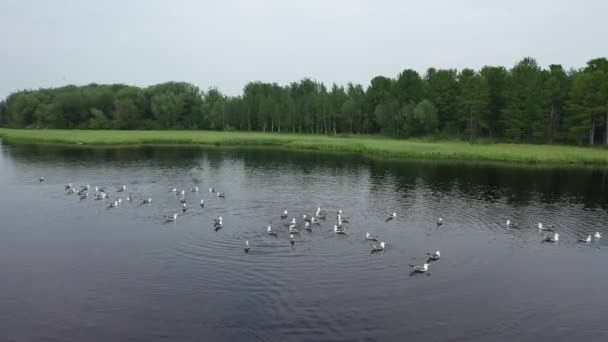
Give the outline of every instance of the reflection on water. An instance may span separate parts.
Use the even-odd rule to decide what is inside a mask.
[[[577,243],[579,236],[599,231],[606,235],[606,169],[556,168],[446,162],[380,160],[344,154],[294,152],[269,149],[204,149],[193,147],[142,147],[106,148],[22,145],[2,146],[0,158],[1,213],[0,238],[0,324],[4,340],[177,341],[292,340],[296,341],[339,340],[349,341],[414,339],[478,341],[497,340],[606,340],[608,333],[604,320],[608,315],[603,286],[608,280],[606,241],[599,239],[587,244]],[[63,183],[113,187],[125,184],[136,200],[152,196],[153,204],[126,203],[118,209],[106,209],[104,202],[64,195]],[[279,215],[285,207],[300,221],[303,213],[311,215],[319,205],[328,211],[328,220],[310,233],[303,232],[292,249]],[[176,224],[162,225],[162,216],[180,211],[179,197],[166,191],[171,187],[190,189],[198,184],[201,192],[185,194],[189,207]],[[426,251],[442,250],[442,259],[431,265],[431,276],[409,277],[409,264],[423,262]],[[562,237],[558,244],[543,244],[535,223],[555,224]],[[334,213],[340,208],[351,218],[347,236],[336,236],[332,230]],[[384,253],[372,255],[364,235],[369,231],[388,243]],[[213,217],[224,216],[224,228],[216,233],[212,227]],[[204,190],[212,186],[227,194],[225,201]],[[269,237],[264,228],[270,223],[279,233],[278,238]],[[518,221],[521,229],[507,229],[505,219]],[[384,217],[396,210],[398,219],[385,225]],[[243,253],[244,240],[249,240],[252,248],[248,256]],[[439,216],[446,222],[439,228],[435,223]],[[205,199],[204,210],[196,204]]]

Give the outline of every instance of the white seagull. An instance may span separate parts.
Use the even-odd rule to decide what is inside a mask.
[[[593,237],[598,239],[602,237],[602,234],[599,232],[597,232],[593,235],[595,236]]]
[[[397,215],[395,211],[394,213],[391,214],[393,215],[390,215],[386,218],[385,223],[389,223],[388,222],[395,219]]]
[[[581,242],[588,243],[592,241],[592,236],[590,235],[588,235],[586,239],[585,239],[582,238],[577,241]]]
[[[269,224],[267,227],[267,231],[268,235],[276,237],[278,236],[277,232],[272,230],[271,226]]]
[[[559,233],[554,233],[553,236],[543,235],[544,237],[544,242],[558,242],[559,240]]]
[[[410,264],[410,267],[412,267],[412,272],[415,273],[426,273],[429,269],[429,263],[425,263],[421,266],[417,266],[417,265]]]
[[[374,253],[383,251],[385,248],[385,242],[380,242],[380,245],[372,244],[371,246],[372,248],[371,253]]]
[[[368,231],[366,234],[366,240],[371,241],[378,242],[378,236],[371,236],[371,235]]]
[[[433,253],[425,253],[429,256],[429,260],[435,261],[439,259],[440,259],[441,256],[440,251],[437,251]]]
[[[507,220],[506,222],[506,226],[510,228],[514,228],[518,227],[518,223],[510,221],[511,220]]]
[[[166,217],[166,218],[164,222],[165,224],[168,223],[175,223],[177,219],[178,214],[176,213],[171,217]]]
[[[245,246],[244,248],[245,254],[248,254],[250,250],[249,242],[247,239],[245,242]]]
[[[288,210],[285,209],[281,215],[281,217],[280,215],[281,219],[284,219],[288,217]]]

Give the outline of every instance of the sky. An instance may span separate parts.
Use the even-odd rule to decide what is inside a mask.
[[[523,57],[532,56],[543,66],[562,64],[565,68],[581,67],[591,58],[608,56],[607,35],[608,1],[520,0],[498,1],[476,0],[393,1],[389,0],[222,0],[114,0],[92,1],[70,0],[0,0],[0,99],[16,90],[72,84],[105,83],[123,83],[142,86],[168,81],[186,81],[205,89],[214,86],[230,95],[239,95],[247,81],[264,81],[285,84],[307,77],[328,84],[353,82],[367,86],[372,78],[379,75],[394,77],[407,67],[424,74],[428,67],[461,69],[467,67],[478,69],[486,65],[512,66]]]

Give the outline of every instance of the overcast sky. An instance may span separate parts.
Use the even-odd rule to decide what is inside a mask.
[[[378,75],[394,77],[405,68],[412,68],[422,73],[430,66],[441,68],[479,68],[485,65],[511,66],[524,56],[533,56],[544,66],[555,63],[570,67],[581,67],[588,59],[608,55],[608,1],[519,0],[499,1],[473,0],[396,1],[322,0],[230,0],[226,1],[178,0],[101,0],[95,1],[73,0],[0,0],[0,99],[14,90],[71,84],[104,83],[125,83],[143,86],[170,80],[191,82],[205,89],[214,85],[230,95],[239,94],[246,82],[256,80],[286,83],[308,77],[330,84],[352,81],[367,86],[371,78]]]

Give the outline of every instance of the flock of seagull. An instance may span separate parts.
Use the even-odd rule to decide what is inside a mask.
[[[327,221],[327,212],[318,207],[314,215],[310,216],[303,214],[304,229],[308,232],[313,232],[313,226],[321,226],[321,221]],[[105,200],[108,209],[119,207],[123,203],[122,198],[111,199],[106,187],[96,187],[94,189],[94,200]],[[426,253],[428,259],[421,265],[409,264],[412,270],[411,274],[425,273],[429,274],[429,267],[431,262],[439,260],[441,256],[440,251]],[[541,222],[537,226],[543,238],[541,242],[556,243],[560,241],[560,236],[553,225],[544,226]],[[345,223],[350,223],[348,217],[344,216],[341,208],[336,213],[336,222],[333,226],[333,231],[338,235],[347,235]],[[387,244],[376,236],[366,232],[365,241],[374,242],[370,244],[372,254],[384,252]],[[288,229],[290,246],[295,247],[296,236],[300,235],[300,226],[294,216],[290,222],[283,225]],[[91,188],[88,184],[77,189],[69,182],[65,187],[66,194],[73,194],[79,196],[81,200],[87,199]],[[186,213],[188,208],[185,196],[187,190],[179,190],[174,187],[167,191],[180,197],[182,213]],[[600,232],[579,238],[578,242],[589,243],[595,238],[596,240],[602,237]],[[213,219],[213,228],[216,232],[223,228],[223,216]],[[163,217],[163,224],[177,223],[178,213]],[[279,233],[268,224],[266,231],[269,236],[278,237]],[[209,188],[209,192],[222,199],[226,198],[225,193],[217,191],[213,188]],[[520,228],[519,224],[510,220],[506,220],[506,227],[516,229]],[[393,212],[385,220],[385,224],[389,223],[397,218],[397,213]],[[127,185],[122,185],[115,188],[116,193],[126,193]],[[280,215],[281,221],[289,218],[289,212],[286,208]],[[140,199],[140,204],[152,204],[152,197]],[[246,255],[250,252],[251,248],[247,239],[243,249]],[[128,203],[133,201],[132,193],[128,193],[125,199]],[[200,190],[197,185],[189,191],[196,194]],[[442,218],[438,218],[436,225],[441,227],[444,223]],[[201,198],[200,207],[205,208],[205,202]],[[39,182],[43,182],[45,177],[40,177]]]

